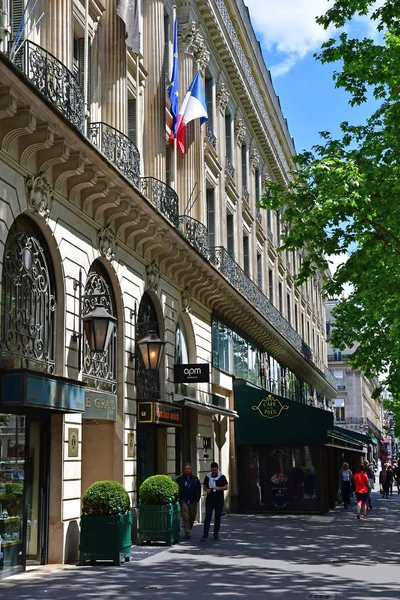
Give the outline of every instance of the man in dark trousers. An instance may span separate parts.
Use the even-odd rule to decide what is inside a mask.
[[[192,468],[190,463],[186,463],[184,466],[184,473],[177,480],[180,490],[181,517],[183,521],[185,532],[185,539],[190,539],[191,532],[197,513],[197,508],[201,495],[201,487],[200,480],[192,474]]]
[[[206,513],[202,541],[207,540],[209,532],[212,514],[215,510],[214,523],[214,540],[219,540],[219,534],[221,519],[224,503],[224,493],[228,488],[228,482],[226,478],[220,471],[217,463],[213,462],[211,465],[211,471],[206,476],[204,480],[203,487],[207,495],[206,502]]]

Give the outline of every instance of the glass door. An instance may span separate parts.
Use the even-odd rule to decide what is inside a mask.
[[[26,559],[28,565],[43,564],[47,563],[48,527],[49,470],[49,417],[40,420],[32,418],[29,421],[29,430],[27,456],[27,514],[26,537]]]

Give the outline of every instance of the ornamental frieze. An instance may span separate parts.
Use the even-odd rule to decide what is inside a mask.
[[[31,176],[26,179],[27,195],[29,208],[34,212],[45,218],[49,216],[51,211],[53,199],[53,190],[48,182],[45,174],[41,174],[38,176]]]

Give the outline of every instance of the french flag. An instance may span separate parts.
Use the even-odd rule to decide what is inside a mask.
[[[187,124],[195,119],[200,118],[200,125],[201,125],[208,120],[208,114],[200,70],[198,71],[191,84],[183,101],[178,115],[177,128],[177,142],[182,153],[185,151],[184,140],[184,136]]]

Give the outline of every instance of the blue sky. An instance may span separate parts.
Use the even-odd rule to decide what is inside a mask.
[[[322,64],[313,58],[313,54],[319,50],[322,42],[331,36],[333,32],[326,32],[315,23],[315,16],[323,13],[329,5],[328,0],[262,0],[264,10],[260,11],[260,0],[244,0],[249,8],[254,28],[262,46],[267,67],[271,70],[275,89],[280,98],[283,113],[288,120],[290,131],[295,140],[297,152],[307,149],[320,141],[319,132],[323,130],[331,131],[335,135],[339,135],[339,124],[346,120],[354,124],[362,123],[372,111],[373,103],[353,108],[348,104],[349,96],[344,91],[335,88],[331,75],[337,66]],[[349,35],[362,36],[374,33],[373,24],[366,16],[354,21],[349,29]]]

